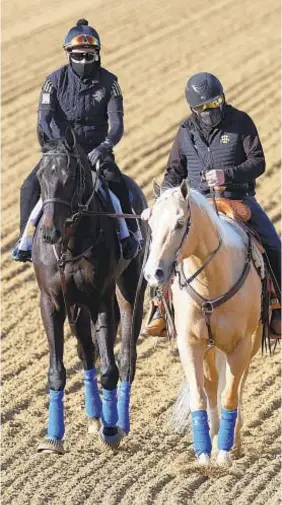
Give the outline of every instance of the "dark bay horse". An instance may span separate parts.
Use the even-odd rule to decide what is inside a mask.
[[[48,382],[50,394],[48,430],[48,440],[40,444],[38,451],[63,453],[64,419],[63,397],[66,380],[66,371],[63,360],[64,340],[64,322],[67,316],[77,340],[78,355],[82,362],[84,373],[86,413],[89,419],[89,431],[98,432],[102,441],[112,447],[118,447],[121,438],[130,431],[129,405],[131,385],[134,379],[136,362],[136,342],[140,331],[146,282],[140,280],[144,251],[140,250],[137,256],[131,261],[125,261],[121,255],[116,229],[118,220],[105,215],[106,211],[101,198],[93,188],[91,169],[85,152],[76,142],[74,135],[66,134],[66,139],[51,142],[43,147],[43,154],[37,176],[40,184],[43,207],[43,212],[33,240],[32,258],[40,293],[41,313],[48,340],[50,355]],[[124,175],[132,197],[132,205],[137,215],[147,206],[144,195],[136,183]],[[95,364],[95,348],[99,350],[102,393],[102,402],[99,394]],[[118,365],[115,360],[114,347],[117,329],[120,323],[121,342]],[[141,221],[140,226],[145,241],[146,228]],[[91,334],[91,326],[96,329]]]

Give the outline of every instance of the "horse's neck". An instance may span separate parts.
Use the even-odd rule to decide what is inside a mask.
[[[224,293],[234,284],[241,274],[246,253],[245,250],[242,237],[226,222],[221,226],[224,233],[220,233],[213,222],[211,217],[201,209],[195,205],[192,212],[191,227],[187,239],[184,243],[183,252],[184,268],[188,276],[196,272],[207,260],[210,256],[218,247],[221,239],[221,245],[210,262],[198,276],[193,285],[201,295],[210,298],[214,298]],[[191,248],[189,234],[192,238],[193,243]]]

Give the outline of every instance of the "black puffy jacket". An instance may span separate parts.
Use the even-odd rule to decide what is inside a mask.
[[[208,185],[202,180],[202,176],[205,171],[216,169],[222,169],[225,174],[225,182],[226,190],[224,196],[231,198],[240,198],[248,195],[252,197],[255,193],[255,179],[265,171],[265,159],[263,150],[257,130],[251,118],[244,112],[238,110],[230,105],[226,105],[223,120],[215,127],[209,130],[202,128],[194,113],[181,123],[174,141],[169,157],[163,183],[164,186],[178,186],[184,178],[188,178],[192,188],[199,190],[206,195],[210,192]]]

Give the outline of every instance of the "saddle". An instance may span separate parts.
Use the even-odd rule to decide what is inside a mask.
[[[216,197],[215,200],[218,212],[220,212],[236,222],[238,224],[246,231],[250,233],[253,244],[259,251],[262,255],[267,279],[266,284],[266,288],[269,295],[269,302],[271,306],[271,309],[279,309],[281,308],[273,283],[273,274],[269,262],[267,258],[265,249],[257,233],[248,223],[252,215],[251,210],[242,200],[232,200],[220,197]],[[214,208],[214,199],[208,199]],[[254,257],[254,264],[257,264]],[[262,278],[261,272],[257,272],[261,274],[260,275]]]
[[[251,217],[251,211],[249,207],[240,200],[231,200],[217,196],[215,199],[208,199],[212,206],[217,206],[217,210],[250,234],[253,247],[252,250],[253,262],[262,281],[262,305],[261,318],[264,328],[264,340],[269,334],[270,312],[275,309],[281,309],[281,305],[274,286],[275,280],[265,249],[257,233],[248,223]],[[163,336],[167,335],[172,339],[174,333],[171,329],[171,324],[167,324],[173,317],[173,307],[170,287],[162,298],[151,292],[151,304],[145,328],[142,333],[143,335],[158,336]],[[157,311],[160,316],[154,319],[154,315]]]

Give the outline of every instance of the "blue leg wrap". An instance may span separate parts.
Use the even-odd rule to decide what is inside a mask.
[[[101,418],[102,404],[99,393],[95,367],[90,370],[84,370],[85,399],[85,405],[86,413],[88,417],[92,417]]]
[[[104,427],[115,427],[118,421],[117,400],[117,389],[111,390],[107,390],[103,388],[102,412],[102,416],[101,416]]]
[[[199,410],[192,412],[193,437],[194,443],[194,449],[198,457],[203,453],[210,455],[212,447],[211,440],[209,433],[209,428],[207,412],[206,410]]]
[[[220,426],[218,436],[218,446],[219,450],[230,451],[233,445],[234,437],[234,432],[237,415],[237,410],[228,410],[222,409],[221,412]]]
[[[48,432],[48,439],[57,440],[61,440],[63,437],[65,429],[64,424],[64,408],[63,401],[64,391],[58,391],[50,390],[49,414],[48,427],[47,434]]]
[[[119,388],[118,399],[118,423],[125,433],[128,434],[130,430],[130,415],[129,411],[130,403],[130,398],[131,386],[130,382],[126,381],[121,381]]]

